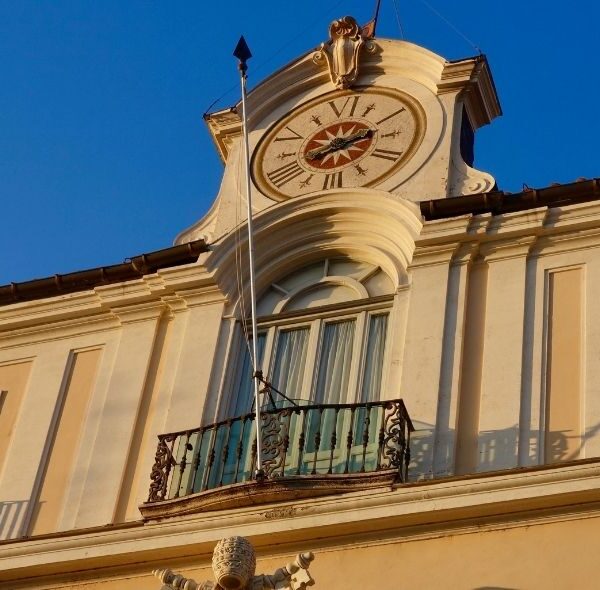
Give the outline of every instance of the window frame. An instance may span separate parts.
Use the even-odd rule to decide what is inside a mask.
[[[345,302],[263,316],[257,320],[258,334],[264,334],[265,342],[262,359],[262,369],[266,379],[270,380],[277,350],[278,339],[280,331],[304,328],[309,328],[306,358],[300,395],[294,398],[316,403],[316,391],[325,324],[350,320],[355,320],[355,326],[351,368],[348,387],[345,398],[339,400],[339,403],[353,403],[361,401],[364,378],[364,374],[371,317],[377,315],[388,315],[388,327],[386,331],[384,355],[382,363],[381,392],[385,389],[386,373],[390,351],[390,320],[393,309],[394,295],[391,294]],[[232,347],[229,366],[239,366],[246,346],[241,321],[237,321],[234,339],[238,344]],[[239,392],[235,391],[235,384],[239,381],[236,369],[230,377],[226,386],[228,402],[226,406],[230,415],[238,404],[236,397]],[[251,321],[246,319],[246,328],[251,330]],[[291,397],[296,394],[283,391]]]

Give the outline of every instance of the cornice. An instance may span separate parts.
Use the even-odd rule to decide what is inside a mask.
[[[489,213],[440,219],[425,222],[421,234],[416,241],[417,249],[436,246],[443,247],[459,243],[476,242],[491,255],[494,250],[505,250],[512,243],[517,247],[521,239],[537,238],[538,243],[528,245],[534,253],[547,253],[600,247],[600,203],[595,201],[552,208],[542,207],[497,215]]]
[[[466,233],[472,221],[472,215],[464,215],[464,216],[449,218],[437,221],[425,221],[420,234],[416,241],[416,245],[420,246],[425,244],[430,245],[436,243],[442,243],[458,235],[462,235]]]
[[[508,213],[490,217],[486,229],[486,233],[492,235],[501,237],[526,233],[541,233],[544,228],[544,224],[548,211],[548,207],[540,207],[535,209],[530,209],[522,212]]]
[[[500,191],[492,191],[484,193],[463,195],[450,198],[440,198],[419,202],[423,217],[428,220],[434,220],[468,214],[477,215],[488,213],[497,215],[546,207],[553,209],[568,207],[578,204],[589,204],[600,200],[600,178],[581,179],[569,184],[558,184],[538,189],[525,188],[519,193],[507,193]]]
[[[489,65],[485,56],[481,55],[476,57],[452,62],[446,62],[439,86],[439,94],[462,91],[463,101],[471,124],[476,129],[491,122],[495,118],[502,114],[501,108]]]
[[[121,325],[148,321],[157,319],[164,313],[166,306],[162,301],[153,302],[112,308],[111,312],[120,320]]]
[[[260,553],[272,555],[273,551],[287,551],[292,546],[316,544],[320,546],[371,543],[375,537],[379,542],[408,540],[492,529],[500,523],[511,526],[528,526],[547,523],[553,519],[580,518],[597,515],[600,496],[600,462],[596,459],[566,464],[420,482],[397,487],[345,494],[312,500],[302,500],[172,519],[145,525],[139,524],[52,535],[0,544],[0,581],[21,580],[51,573],[56,574],[146,563],[152,561],[176,559],[186,556],[207,560],[216,542],[225,536],[238,535],[250,537]]]
[[[448,264],[454,256],[457,249],[457,243],[438,244],[431,246],[416,246],[414,253],[413,258],[408,268],[409,271],[419,268]]]
[[[228,155],[232,147],[233,142],[241,135],[242,129],[242,121],[235,107],[231,107],[226,109],[212,113],[205,113],[204,119],[217,149],[217,151],[223,163],[226,163]]]
[[[190,289],[185,291],[177,292],[177,296],[183,301],[188,308],[210,305],[217,303],[224,302],[226,298],[219,288],[215,285],[213,285],[195,289]]]
[[[517,258],[525,258],[528,254],[536,240],[536,236],[522,236],[518,238],[513,238],[506,240],[497,240],[484,243],[480,245],[479,254],[484,258],[486,262],[493,262]]]
[[[119,319],[107,311],[93,315],[52,322],[47,324],[43,323],[30,326],[14,328],[0,332],[0,350],[4,350],[40,344],[45,342],[63,340],[100,332],[107,332],[119,329],[120,325]]]
[[[595,228],[582,229],[575,232],[571,231],[558,233],[550,233],[539,238],[531,252],[539,256],[548,255],[552,255],[578,251],[591,250],[600,248],[600,227],[593,227]]]
[[[164,309],[163,298],[174,296],[181,298],[187,306],[195,305],[194,301],[199,301],[200,294],[209,300],[224,298],[218,292],[212,275],[202,266],[194,263],[186,265],[163,269],[139,279],[97,287],[92,290],[55,297],[28,301],[0,307],[0,341],[22,336],[37,334],[40,339],[52,339],[62,337],[65,331],[72,333],[72,327],[85,331],[85,326],[89,324],[91,331],[99,329],[101,322],[108,322],[104,329],[119,326],[111,323],[111,319],[125,317],[123,310],[138,310],[130,313],[129,317],[141,314],[142,319],[147,312],[140,310]]]
[[[81,270],[65,274],[57,274],[52,276],[0,286],[0,306],[8,306],[27,301],[39,300],[58,297],[70,294],[89,291],[100,285],[107,285],[117,283],[122,283],[141,278],[154,273],[162,268],[171,267],[192,263],[197,260],[200,253],[206,251],[208,245],[201,239],[125,259],[124,263]]]

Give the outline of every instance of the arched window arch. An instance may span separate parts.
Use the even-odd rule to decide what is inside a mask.
[[[383,380],[390,309],[394,292],[394,283],[378,266],[342,257],[324,259],[283,275],[265,289],[257,302],[258,320],[258,346],[262,369],[268,381],[290,398],[307,402],[335,404],[379,399]],[[252,404],[252,384],[249,350],[240,330],[240,342],[230,364],[231,372],[229,415],[234,416],[250,411]]]

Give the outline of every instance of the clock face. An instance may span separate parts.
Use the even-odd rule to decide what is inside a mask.
[[[369,87],[337,91],[304,104],[288,114],[273,126],[263,137],[253,155],[252,172],[255,182],[265,193],[278,199],[302,195],[316,191],[348,187],[366,187],[378,184],[400,169],[410,158],[420,144],[425,131],[425,115],[419,104],[406,94],[390,89]]]

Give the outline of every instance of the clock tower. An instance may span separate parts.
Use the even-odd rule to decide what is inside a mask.
[[[251,155],[251,174],[254,208],[256,213],[292,199],[337,191],[383,192],[396,199],[412,202],[488,192],[496,186],[492,175],[473,168],[473,147],[475,130],[502,114],[487,61],[483,56],[456,61],[449,61],[409,42],[368,37],[351,16],[333,21],[329,30],[329,40],[264,80],[248,96],[248,121]],[[207,124],[226,167],[220,192],[209,213],[177,238],[178,244],[203,237],[213,242],[226,234],[239,223],[236,203],[243,191],[240,106],[206,115]]]

